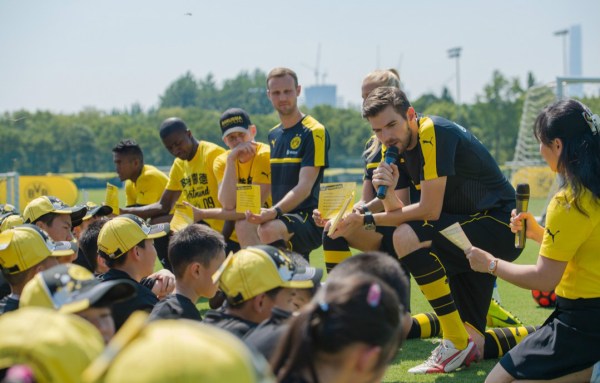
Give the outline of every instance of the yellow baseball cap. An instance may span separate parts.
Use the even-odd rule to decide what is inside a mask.
[[[38,264],[50,256],[69,256],[74,254],[76,250],[76,244],[68,241],[52,241],[46,233],[35,225],[25,224],[5,231],[0,234],[0,269],[9,274],[15,274],[26,270]]]
[[[120,257],[143,240],[157,238],[165,236],[169,233],[170,227],[168,223],[149,225],[142,219],[134,215],[128,214],[123,214],[107,222],[102,228],[98,237],[98,250],[100,254],[111,259],[115,259]]]
[[[0,216],[0,232],[7,230],[16,226],[21,225],[24,223],[24,219],[20,215],[11,213],[7,213],[5,214]]]
[[[85,204],[87,211],[85,215],[82,219],[84,221],[88,220],[93,217],[96,216],[106,216],[112,213],[113,211],[112,207],[105,205],[98,205],[95,203],[90,201]]]
[[[248,247],[229,256],[213,276],[213,283],[219,282],[219,287],[233,303],[241,303],[260,294],[278,287],[291,288],[313,288],[312,278],[318,272],[315,268],[298,266],[282,251],[272,246],[262,245]]]
[[[120,279],[101,282],[86,268],[73,264],[60,264],[39,273],[31,280],[25,286],[20,297],[19,307],[37,306],[54,309],[64,313],[77,313],[92,307],[105,307],[117,302],[130,298],[136,293],[135,282],[124,279]]]
[[[98,330],[90,323],[84,319],[74,315],[62,314],[46,308],[36,307],[26,307],[0,316],[0,369],[5,369],[15,365],[26,365],[32,369],[37,383],[77,383],[81,381],[81,375],[84,370],[96,357],[100,355],[104,347],[104,342]]]
[[[216,327],[185,319],[156,321],[148,323],[142,320],[141,316],[134,314],[109,343],[105,351],[83,374],[83,382],[110,382],[147,383],[172,382],[185,383],[189,382],[216,383],[232,382],[239,383],[273,383],[274,379],[267,363],[259,353],[252,353],[242,341],[226,331]]]
[[[58,198],[51,196],[41,196],[28,203],[23,212],[23,217],[27,223],[32,223],[41,217],[49,213],[64,214],[68,214],[71,216],[72,226],[75,227],[82,223],[82,218],[86,215],[87,208],[81,205],[72,207],[66,204]]]

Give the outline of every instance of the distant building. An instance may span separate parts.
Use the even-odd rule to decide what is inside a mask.
[[[312,86],[308,86],[303,89],[305,97],[305,104],[308,108],[312,108],[318,105],[328,105],[333,107],[337,106],[337,85],[314,85]]]

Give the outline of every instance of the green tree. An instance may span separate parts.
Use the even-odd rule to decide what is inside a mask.
[[[184,107],[197,106],[197,104],[199,93],[198,85],[193,75],[189,71],[180,77],[167,88],[164,95],[160,97],[160,107],[170,107],[179,106]]]

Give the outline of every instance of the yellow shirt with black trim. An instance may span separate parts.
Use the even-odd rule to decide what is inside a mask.
[[[323,178],[324,169],[328,167],[328,152],[330,144],[329,134],[323,125],[307,114],[295,125],[285,130],[281,124],[270,130],[268,137],[271,150],[271,184],[273,203],[276,204],[291,190],[298,184],[300,171],[303,166],[320,167],[318,178],[312,187],[311,194],[293,210],[311,210],[317,207],[318,202],[319,186]]]
[[[128,180],[125,181],[126,202],[126,206],[139,206],[148,205],[159,201],[164,191],[169,179],[166,174],[155,167],[150,165],[144,165],[140,174],[135,182]]]
[[[257,142],[256,152],[254,158],[243,163],[237,161],[236,173],[238,177],[237,183],[242,184],[271,184],[270,153],[270,148],[266,143]],[[227,163],[227,158],[231,150],[228,150],[216,158],[214,164],[214,172],[218,183],[222,183]],[[272,199],[270,195],[265,202],[264,207],[268,207],[272,206]]]
[[[442,212],[453,214],[472,214],[495,208],[514,205],[515,191],[501,171],[491,154],[477,138],[463,127],[455,123],[437,116],[418,117],[418,144],[411,150],[407,150],[401,155],[405,160],[406,170],[415,186],[419,191],[421,181],[447,177]],[[404,187],[410,186],[406,183]]]
[[[567,189],[563,189],[552,198],[547,209],[546,225],[539,255],[558,261],[567,262],[567,266],[561,279],[555,290],[557,295],[568,299],[589,298],[600,298],[600,208],[599,201],[594,201],[592,193],[586,189],[578,201],[580,205],[586,213],[585,215],[575,207],[572,192]]]
[[[214,173],[213,166],[215,159],[221,154],[225,152],[223,148],[215,144],[201,140],[193,158],[189,161],[176,158],[171,169],[167,186],[167,190],[177,191],[181,191],[184,199],[194,206],[202,209],[215,208],[220,208],[221,204],[218,200],[218,187],[217,180]],[[217,231],[221,232],[224,224],[224,220],[206,219],[204,221]]]

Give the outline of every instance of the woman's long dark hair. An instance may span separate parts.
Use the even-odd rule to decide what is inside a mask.
[[[578,101],[570,99],[558,101],[544,109],[537,118],[534,125],[534,135],[543,145],[549,145],[555,138],[560,138],[563,144],[563,148],[558,160],[557,170],[563,177],[564,186],[571,187],[573,194],[575,207],[583,214],[587,215],[579,202],[583,192],[588,188],[597,203],[600,197],[600,135],[598,131],[600,127],[600,119],[589,110],[585,105]]]
[[[312,380],[316,380],[315,363],[322,353],[333,355],[356,343],[363,343],[382,348],[380,359],[377,367],[382,367],[393,359],[401,343],[401,319],[400,306],[395,292],[386,284],[376,277],[361,273],[326,283],[309,304],[304,307],[297,316],[291,319],[289,329],[283,336],[271,360],[271,365],[279,383],[292,377],[301,375],[303,371],[312,376]]]

